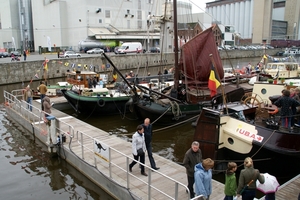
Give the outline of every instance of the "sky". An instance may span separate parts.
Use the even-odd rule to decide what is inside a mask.
[[[205,12],[206,3],[209,2],[215,1],[213,0],[179,0],[177,1],[182,1],[191,3],[192,5],[192,13],[194,13]]]

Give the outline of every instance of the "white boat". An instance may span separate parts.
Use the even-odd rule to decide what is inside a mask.
[[[299,77],[300,70],[299,65],[297,62],[270,62],[269,64],[268,62],[265,68],[265,72],[269,74],[274,78],[292,78]]]

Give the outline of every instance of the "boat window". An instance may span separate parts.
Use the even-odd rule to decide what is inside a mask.
[[[284,65],[279,65],[278,68],[280,70],[286,70]]]
[[[264,94],[268,93],[267,92],[267,91],[264,87],[262,90],[261,88],[261,93]]]
[[[268,64],[267,67],[267,69],[272,69],[272,65],[270,64]]]
[[[287,64],[286,67],[286,69],[291,71],[292,69],[293,71],[293,65]]]

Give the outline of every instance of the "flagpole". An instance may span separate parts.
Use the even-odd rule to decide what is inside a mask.
[[[222,84],[222,82],[219,75],[218,68],[217,68],[212,54],[209,55],[214,68],[216,71],[217,78],[220,80],[221,84],[221,88],[222,92],[223,102],[225,106],[227,115],[228,113],[228,109],[226,101],[224,88]]]

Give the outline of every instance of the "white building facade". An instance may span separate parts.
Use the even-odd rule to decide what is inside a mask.
[[[76,49],[80,41],[90,38],[101,40],[122,40],[127,41],[139,39],[146,40],[148,36],[154,39],[159,39],[159,32],[155,34],[154,25],[149,26],[149,35],[140,33],[147,30],[147,18],[149,15],[162,16],[162,4],[166,1],[162,0],[32,0],[0,0],[1,7],[0,8],[0,48],[14,48],[19,49],[28,48],[27,40],[33,41],[33,48],[36,52],[40,46],[46,46],[51,45],[51,47],[58,46],[56,47],[67,46]],[[12,36],[15,41],[15,46],[13,45]],[[129,34],[119,34],[126,32]],[[31,28],[32,32],[28,34]]]

